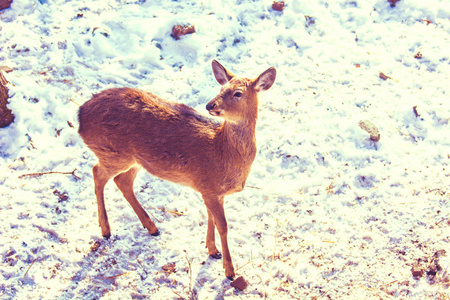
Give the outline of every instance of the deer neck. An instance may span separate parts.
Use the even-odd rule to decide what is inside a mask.
[[[256,126],[256,115],[251,118],[246,118],[237,122],[225,121],[220,128],[219,138],[220,140],[224,159],[241,160],[245,162],[252,163],[256,152],[255,130]]]

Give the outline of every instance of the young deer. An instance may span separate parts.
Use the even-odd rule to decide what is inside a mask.
[[[104,185],[112,178],[139,218],[143,226],[154,236],[159,235],[159,231],[137,200],[133,190],[133,182],[141,167],[159,178],[189,186],[201,193],[208,212],[208,222],[206,245],[210,256],[217,259],[222,257],[215,244],[215,226],[220,234],[225,274],[231,280],[235,274],[227,242],[227,223],[224,212],[224,196],[242,190],[256,154],[255,131],[258,106],[257,93],[270,88],[275,81],[276,69],[271,67],[254,80],[235,76],[213,59],[212,68],[216,79],[222,86],[220,93],[205,106],[212,116],[220,116],[225,120],[221,125],[200,115],[193,109],[185,105],[167,101],[149,92],[130,88],[113,88],[95,95],[79,108],[79,133],[88,147],[98,156],[98,164],[93,167],[93,172],[98,208],[99,223],[104,237],[109,238],[111,233],[104,202]]]

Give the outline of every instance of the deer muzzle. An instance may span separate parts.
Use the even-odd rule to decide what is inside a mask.
[[[219,108],[217,104],[216,99],[212,99],[206,106],[206,108],[211,115],[214,116],[219,116],[223,114],[223,110]]]

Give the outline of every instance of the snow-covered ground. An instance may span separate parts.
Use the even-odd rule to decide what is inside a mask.
[[[450,258],[442,253],[450,251],[450,65],[450,7],[447,0],[402,0],[393,8],[386,0],[324,1],[288,1],[283,12],[271,10],[272,1],[114,1],[14,0],[11,8],[0,12],[0,63],[15,69],[6,75],[15,123],[0,130],[0,299],[220,299],[224,298],[315,299],[449,299]],[[188,104],[206,115],[205,105],[220,89],[211,72],[211,60],[216,59],[235,74],[255,77],[270,66],[277,68],[277,81],[269,91],[261,93],[257,131],[258,153],[243,192],[226,197],[226,211],[229,228],[229,245],[238,276],[243,276],[250,284],[243,292],[234,289],[224,275],[221,261],[209,259],[205,245],[207,213],[200,195],[189,188],[162,181],[142,171],[135,182],[136,195],[161,231],[160,237],[150,236],[113,183],[106,185],[106,201],[113,237],[104,241],[97,223],[97,210],[91,170],[97,159],[77,134],[77,109],[94,94],[109,87],[129,86],[145,89],[171,100]],[[197,32],[175,41],[170,35],[173,25],[193,24]],[[357,123],[366,119],[377,125],[382,139],[374,143]],[[423,271],[423,276],[412,277],[412,265]],[[166,266],[175,263],[175,272]],[[381,80],[380,72],[390,78]]]

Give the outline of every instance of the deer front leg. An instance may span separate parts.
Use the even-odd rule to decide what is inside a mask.
[[[227,226],[227,222],[225,217],[223,205],[223,197],[204,197],[205,204],[213,217],[214,223],[219,233],[221,239],[223,259],[223,265],[225,272],[226,277],[232,280],[235,275],[234,267],[233,266],[231,257],[228,246],[227,237],[228,230]],[[210,231],[208,228],[208,234]]]

